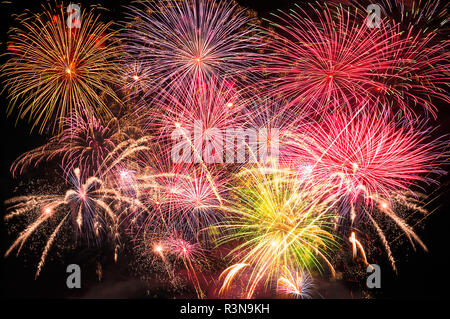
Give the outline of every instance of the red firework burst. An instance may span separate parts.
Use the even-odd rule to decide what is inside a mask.
[[[282,24],[275,24],[278,33],[271,31],[267,31],[270,38],[268,46],[269,54],[263,59],[265,71],[270,75],[278,75],[278,79],[270,78],[267,83],[269,93],[280,98],[290,100],[295,107],[334,108],[342,104],[351,106],[350,102],[361,100],[371,95],[371,88],[378,88],[380,84],[375,75],[382,77],[389,68],[387,57],[392,49],[389,41],[395,34],[383,25],[376,29],[369,28],[357,10],[344,9],[340,7],[324,8],[311,6],[313,15],[307,13],[304,9],[279,16]]]
[[[369,98],[373,103],[380,100],[392,109],[400,108],[411,118],[414,113],[414,105],[419,104],[434,115],[435,108],[433,98],[450,101],[444,89],[449,81],[448,73],[449,67],[447,49],[449,41],[434,43],[435,33],[417,34],[411,28],[405,32],[400,25],[393,25],[387,20],[381,20],[378,28],[372,28],[368,22],[369,17],[357,11],[340,7],[325,7],[311,6],[313,14],[308,14],[304,9],[277,17],[285,24],[275,24],[278,34],[272,31],[268,32],[272,39],[268,44],[269,54],[263,59],[265,71],[270,75],[277,75],[277,79],[269,78],[266,85],[269,93],[279,98],[290,100],[290,106],[315,109],[319,114],[330,109],[335,110],[344,107],[350,114],[355,111],[351,106]]]

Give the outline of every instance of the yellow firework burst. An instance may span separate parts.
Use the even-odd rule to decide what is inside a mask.
[[[273,165],[269,167],[245,168],[238,174],[238,185],[235,189],[236,200],[230,203],[229,211],[235,215],[223,228],[228,231],[220,242],[224,243],[232,241],[239,243],[231,254],[238,261],[238,265],[245,265],[251,267],[252,271],[246,291],[246,297],[251,297],[260,282],[265,280],[267,283],[279,275],[285,267],[297,267],[307,269],[316,268],[321,270],[321,261],[326,262],[334,275],[334,270],[328,258],[328,252],[335,243],[334,238],[329,232],[335,199],[333,195],[327,195],[320,185],[311,185],[298,179],[293,172]],[[227,289],[232,280],[228,277],[224,282],[223,291]],[[228,270],[236,269],[231,266]]]
[[[11,28],[7,54],[8,59],[1,69],[4,79],[4,85],[10,101],[8,109],[8,115],[14,112],[18,112],[18,119],[26,119],[33,124],[32,129],[38,128],[41,134],[47,126],[53,130],[62,128],[59,119],[81,112],[100,117],[110,116],[110,112],[107,103],[108,98],[120,102],[111,86],[117,78],[117,47],[114,38],[115,33],[109,31],[111,23],[103,23],[98,20],[98,16],[91,10],[81,9],[79,19],[69,26],[63,5],[55,9],[45,6],[43,12],[38,14],[28,12],[18,17],[20,26],[16,28]]]

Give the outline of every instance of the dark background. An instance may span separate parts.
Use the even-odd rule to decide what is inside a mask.
[[[106,259],[104,267],[104,280],[100,285],[95,279],[95,265],[90,262],[93,252],[88,250],[65,253],[63,260],[55,258],[46,263],[44,270],[38,279],[34,281],[34,274],[37,261],[27,262],[26,250],[16,258],[14,254],[7,258],[0,257],[1,265],[1,282],[3,297],[50,298],[73,297],[145,297],[143,288],[130,272],[126,260],[115,264]],[[402,256],[402,251],[394,251],[398,264],[399,274],[395,275],[390,271],[382,274],[382,289],[378,295],[382,298],[447,298],[450,281],[448,273],[448,259],[450,227],[449,219],[450,204],[448,188],[449,182],[448,175],[441,178],[442,186],[437,192],[441,196],[435,203],[436,211],[427,219],[425,228],[417,232],[429,249],[427,254],[418,248],[417,252]],[[15,125],[15,117],[6,118],[7,103],[4,92],[0,97],[1,160],[0,165],[0,203],[10,197],[17,180],[12,180],[9,170],[11,163],[21,154],[45,142],[45,137],[30,133],[26,122],[22,121]],[[13,25],[12,13],[22,13],[26,8],[37,12],[44,1],[3,1],[0,5],[0,22],[2,26],[0,34],[1,52],[6,52],[6,33],[9,26]],[[85,261],[90,269],[88,276],[83,277],[83,290],[75,292],[68,290],[65,283],[66,278],[65,267],[71,263],[79,263]],[[288,0],[238,0],[239,4],[257,11],[261,17],[267,17],[269,12],[279,9],[288,9],[293,7],[294,1]],[[123,20],[122,7],[130,1],[99,1],[81,1],[83,5],[94,3],[100,3],[111,11],[104,16],[116,21]],[[448,134],[450,125],[449,105],[440,106],[438,119],[430,124],[441,126],[435,134]],[[1,242],[0,252],[2,256],[12,241],[7,235],[3,222],[0,222]],[[0,217],[4,214],[4,207],[0,206]],[[0,56],[0,63],[4,62],[5,56]],[[44,165],[39,173],[46,169]]]

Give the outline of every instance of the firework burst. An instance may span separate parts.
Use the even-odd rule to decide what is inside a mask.
[[[201,238],[206,239],[205,231],[209,226],[214,225],[223,217],[220,209],[224,188],[225,179],[220,171],[211,171],[202,166],[179,164],[173,164],[167,159],[163,159],[156,153],[145,159],[143,173],[137,177],[137,185],[143,197],[142,201],[147,203],[152,208],[152,212],[143,223],[148,231],[152,230],[157,233],[170,233],[175,232],[188,239],[197,241]]]
[[[123,33],[124,49],[133,57],[140,62],[148,74],[152,76],[159,85],[156,87],[169,89],[171,84],[183,81],[203,80],[211,76],[221,76],[230,75],[234,78],[248,81],[254,64],[254,56],[259,43],[254,19],[232,1],[189,0],[175,1],[160,0],[155,2],[146,1],[129,8],[127,27]]]
[[[350,115],[356,111],[352,106],[368,99],[375,103],[380,100],[394,109],[399,108],[409,116],[414,113],[413,106],[419,104],[434,115],[435,107],[432,97],[450,102],[444,88],[448,85],[448,41],[434,43],[435,33],[429,33],[423,36],[414,32],[413,28],[402,30],[399,25],[389,26],[386,19],[380,21],[378,28],[371,28],[367,22],[369,18],[358,11],[341,7],[329,7],[311,6],[312,14],[300,8],[298,12],[276,16],[283,24],[275,24],[278,34],[271,30],[267,32],[271,39],[268,46],[269,54],[263,59],[264,69],[270,76],[267,81],[267,91],[277,98],[291,100],[290,106],[298,108],[312,108],[320,114],[325,111],[345,108]]]
[[[369,222],[374,225],[386,248],[392,264],[395,270],[395,263],[385,236],[374,218],[379,210],[390,218],[402,229],[413,245],[413,239],[426,249],[425,245],[403,219],[399,217],[391,207],[392,198],[405,192],[415,197],[414,189],[424,183],[438,183],[431,177],[445,173],[438,166],[447,157],[442,140],[435,140],[429,137],[430,132],[423,123],[415,127],[402,126],[389,120],[389,115],[362,114],[351,118],[344,116],[330,116],[320,125],[311,125],[311,129],[299,134],[304,138],[293,138],[291,146],[296,145],[291,149],[285,148],[289,164],[309,180],[326,185],[329,190],[334,190],[340,199],[339,213],[350,217],[352,227],[355,221]],[[353,233],[350,241],[355,252],[358,247],[367,263],[366,258],[361,245]]]
[[[314,287],[313,281],[309,273],[296,270],[297,271],[290,271],[288,268],[284,267],[281,275],[277,281],[277,291],[279,295],[289,298],[304,299],[312,299],[311,294]]]
[[[367,204],[379,197],[388,197],[391,192],[398,190],[410,190],[414,184],[437,182],[429,174],[433,173],[437,176],[445,172],[439,168],[439,164],[444,159],[445,153],[443,147],[446,143],[440,139],[431,139],[430,130],[425,124],[418,121],[414,127],[393,122],[387,114],[360,113],[359,116],[350,117],[346,116],[329,116],[319,125],[312,124],[297,134],[291,136],[282,155],[292,165],[300,170],[308,169],[308,173],[314,180],[336,185],[339,191],[346,194],[352,202],[356,202],[361,195]]]
[[[367,98],[371,91],[380,85],[375,76],[383,77],[390,65],[386,59],[392,48],[389,42],[395,34],[383,25],[377,29],[370,29],[362,18],[357,10],[345,9],[341,7],[329,7],[311,6],[312,14],[300,8],[296,11],[276,16],[282,22],[274,24],[276,31],[268,30],[269,44],[267,45],[269,53],[263,60],[265,72],[272,76],[267,81],[267,91],[276,98],[289,101],[291,106],[315,109],[319,113],[328,108],[339,108],[344,104],[350,106],[356,101]]]
[[[334,242],[334,237],[328,232],[334,199],[332,195],[328,196],[314,185],[308,185],[298,182],[294,173],[275,167],[261,167],[257,169],[244,169],[238,175],[242,184],[234,188],[236,199],[230,203],[229,212],[235,215],[223,226],[228,232],[218,242],[222,244],[234,241],[239,241],[232,252],[233,259],[239,260],[238,265],[245,265],[253,269],[249,281],[246,294],[248,298],[252,296],[259,283],[264,280],[267,282],[282,271],[283,267],[317,268],[321,270],[320,260],[324,261],[334,275],[334,270],[327,256]],[[232,282],[229,277],[224,283],[223,290]],[[232,272],[234,277],[240,270]]]
[[[112,203],[126,204],[132,203],[131,199],[121,195],[116,190],[107,188],[101,180],[95,177],[84,179],[80,169],[76,167],[70,179],[72,187],[63,195],[20,196],[6,201],[10,212],[4,217],[7,221],[18,216],[38,212],[38,217],[20,233],[18,237],[4,255],[8,256],[16,247],[20,251],[25,243],[34,232],[49,219],[59,218],[60,222],[48,239],[36,272],[37,278],[44,264],[47,255],[58,234],[66,220],[71,220],[75,236],[75,240],[82,239],[91,244],[98,245],[107,237],[108,233],[115,245],[115,259],[117,259],[117,254],[120,243],[118,228],[118,220],[113,208]]]
[[[110,85],[117,82],[115,74],[117,69],[116,59],[118,54],[114,38],[114,33],[109,31],[112,23],[101,23],[93,11],[82,10],[80,18],[80,28],[69,28],[66,24],[66,18],[62,5],[59,9],[46,8],[43,13],[21,17],[20,28],[12,28],[8,47],[8,60],[2,67],[2,74],[4,78],[4,84],[11,102],[7,113],[17,112],[20,119],[26,118],[33,123],[32,129],[38,127],[41,134],[47,126],[53,130],[61,128],[63,124],[60,120],[74,114],[86,114],[90,116],[94,115],[100,118],[112,115],[105,101],[105,97],[120,102]]]

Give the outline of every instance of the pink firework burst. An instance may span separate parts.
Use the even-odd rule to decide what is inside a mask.
[[[410,190],[413,185],[419,186],[423,182],[427,183],[434,182],[429,173],[443,174],[438,165],[446,155],[443,151],[443,141],[439,139],[434,139],[429,135],[430,129],[426,128],[424,123],[416,122],[417,127],[397,124],[389,119],[388,114],[379,115],[372,113],[360,113],[359,116],[350,117],[343,115],[327,117],[321,124],[312,124],[303,131],[293,135],[286,144],[282,153],[289,162],[310,178],[322,183],[329,183],[331,187],[336,187],[337,191],[347,197],[354,203],[362,196],[366,203],[371,203],[378,198],[388,198],[392,192]]]
[[[11,170],[13,175],[20,174],[27,167],[31,165],[36,166],[42,162],[58,159],[65,171],[70,173],[77,167],[82,167],[84,176],[91,176],[115,147],[116,143],[114,136],[116,131],[113,127],[118,125],[115,119],[105,125],[99,120],[93,116],[92,117],[77,115],[73,117],[64,119],[62,132],[52,138],[44,145],[28,152],[19,157],[12,165]]]
[[[179,154],[172,153],[172,157],[176,155],[180,159],[176,162],[201,163],[223,163],[226,153],[224,148],[232,143],[227,143],[227,138],[235,138],[234,130],[244,127],[250,101],[237,88],[235,83],[227,79],[220,79],[212,78],[207,81],[191,83],[184,81],[175,85],[171,92],[166,94],[157,101],[154,110],[150,114],[153,127],[159,128],[158,133],[159,139],[166,142],[167,150],[173,152],[179,150]]]
[[[200,237],[205,238],[208,227],[215,225],[223,217],[220,208],[225,190],[224,185],[226,180],[221,172],[217,170],[213,171],[202,165],[188,164],[178,164],[171,162],[170,158],[162,156],[160,152],[156,151],[142,159],[143,172],[137,176],[135,183],[140,195],[140,200],[148,205],[150,212],[142,223],[142,229],[149,230],[161,234],[172,233],[176,232],[184,237],[196,240]]]
[[[204,258],[204,251],[201,247],[199,243],[192,243],[183,239],[181,236],[172,235],[164,241],[165,245],[169,250],[172,255],[176,256],[176,258],[181,259],[193,261],[198,260]]]

